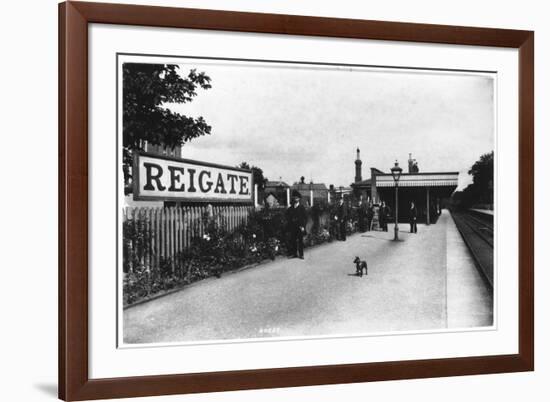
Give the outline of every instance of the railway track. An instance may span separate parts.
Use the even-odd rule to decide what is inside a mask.
[[[456,225],[472,255],[480,272],[490,287],[493,288],[494,270],[494,237],[492,216],[480,217],[480,213],[468,212],[461,212],[453,211],[452,216]]]

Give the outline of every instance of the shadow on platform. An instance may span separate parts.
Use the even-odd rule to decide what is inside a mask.
[[[392,238],[382,238],[370,235],[361,235],[361,237],[370,238],[377,240],[387,241],[392,242],[404,242],[405,240],[406,239],[400,238],[396,241]],[[402,233],[410,233],[408,232],[399,232]]]

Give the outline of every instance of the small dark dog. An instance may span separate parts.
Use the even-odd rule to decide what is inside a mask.
[[[356,256],[353,262],[356,264],[356,275],[362,277],[363,275],[363,271],[364,269],[365,275],[368,275],[367,262],[365,261],[360,260],[360,258]]]

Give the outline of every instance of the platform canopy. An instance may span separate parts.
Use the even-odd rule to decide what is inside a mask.
[[[458,184],[458,172],[445,172],[439,173],[404,173],[400,176],[399,183],[399,187],[456,187]],[[376,187],[394,187],[395,183],[391,174],[380,174],[375,176],[376,183]]]

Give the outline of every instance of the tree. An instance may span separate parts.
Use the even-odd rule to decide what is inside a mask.
[[[487,189],[488,189],[493,180],[493,170],[494,150],[489,153],[483,154],[474,164],[467,173],[473,176],[473,182],[474,186],[478,187],[482,192]]]
[[[456,204],[463,208],[469,208],[478,203],[493,203],[493,183],[494,161],[494,151],[490,151],[492,152],[481,155],[468,172],[468,174],[472,175],[473,183],[469,185],[461,192],[455,192],[453,199]]]
[[[123,63],[123,168],[126,187],[130,183],[132,160],[134,151],[143,149],[145,142],[155,145],[162,145],[172,149],[200,136],[210,134],[211,128],[202,117],[194,118],[183,115],[165,108],[166,104],[191,102],[196,95],[199,87],[205,90],[211,88],[210,79],[204,72],[197,73],[195,69],[191,70],[185,78],[178,74],[179,66],[162,64]]]
[[[267,181],[267,177],[266,179],[263,174],[263,170],[261,168],[254,166],[250,166],[248,162],[243,161],[236,167],[243,169],[252,170],[254,184],[258,184],[258,189],[259,191],[263,191],[265,189],[265,185]]]

